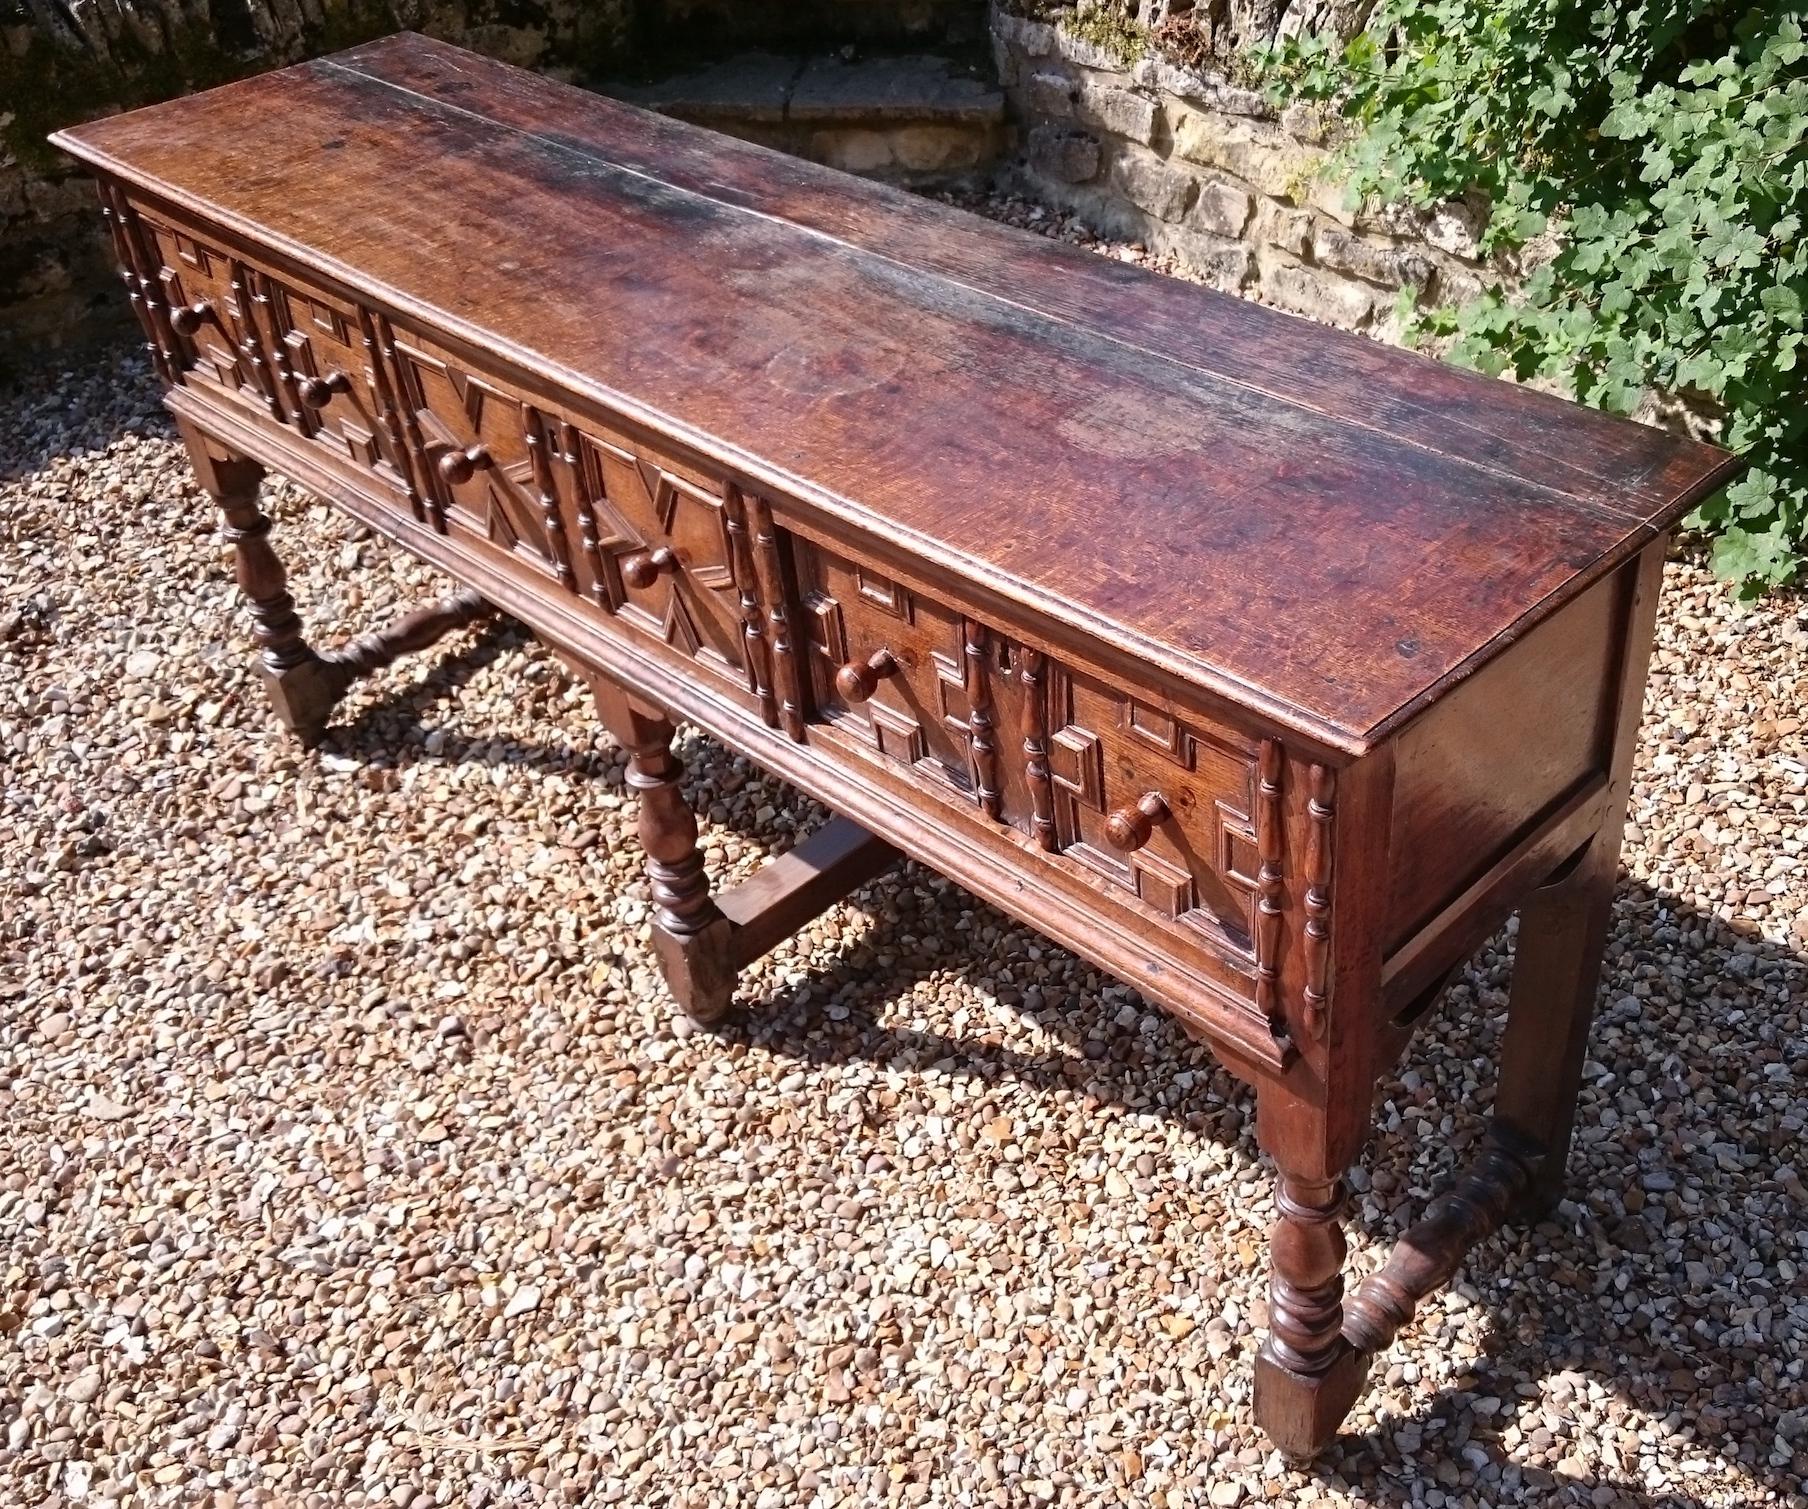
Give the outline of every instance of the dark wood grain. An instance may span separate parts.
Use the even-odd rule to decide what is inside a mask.
[[[974,216],[953,214],[921,197],[877,184],[850,185],[844,175],[782,153],[657,116],[423,38],[383,38],[335,58],[340,65],[508,125],[571,142],[625,167],[721,200],[783,217],[827,236],[1057,315],[1103,335],[1235,380],[1283,403],[1299,404],[1610,507],[1664,528],[1720,458],[1710,449],[1590,412],[1526,388],[1511,388],[1426,358],[1403,356],[1366,338],[1325,328],[1231,296],[1145,276],[1139,269]]]
[[[1483,668],[1408,726],[1396,740],[1396,779],[1401,793],[1390,843],[1390,944],[1399,945],[1423,927],[1434,910],[1523,838],[1522,828],[1556,806],[1603,767],[1612,730],[1611,710],[1601,707],[1600,687],[1614,677],[1618,618],[1627,584],[1624,570],[1616,590],[1579,598],[1527,635],[1514,653]],[[1502,722],[1537,727],[1536,740],[1502,737]]]
[[[733,463],[807,507],[886,535],[1060,626],[1116,641],[1185,680],[1356,749],[1505,636],[1520,633],[1650,538],[1651,525],[1623,509],[1504,469],[1500,456],[1460,454],[1452,436],[1426,444],[1280,391],[1307,377],[1243,333],[1236,303],[1180,288],[1200,349],[1241,349],[1270,376],[1264,389],[1042,308],[1031,243],[1023,243],[1015,298],[799,224],[775,207],[743,205],[610,160],[589,137],[635,140],[666,126],[598,100],[589,132],[516,126],[490,113],[481,69],[451,103],[378,76],[402,48],[313,64],[77,129],[65,146],[231,226],[244,226],[406,313],[430,309],[463,337],[508,354]],[[1666,509],[1680,508],[1719,472],[1718,452],[1639,436],[1672,466],[1693,466]],[[1543,450],[1576,454],[1599,421],[1566,435],[1553,418],[1542,427]],[[284,130],[249,137],[227,123],[247,113],[283,119]],[[506,206],[508,212],[448,218],[445,203]],[[1433,368],[1404,355],[1384,354],[1420,379]]]
[[[1153,277],[405,37],[67,134],[62,143],[95,165],[124,283],[204,488],[220,507],[273,706],[304,739],[317,739],[349,682],[493,610],[516,616],[572,664],[628,755],[652,904],[650,940],[674,999],[701,1022],[723,1022],[746,964],[907,853],[1136,985],[1258,1087],[1257,1138],[1276,1171],[1269,1329],[1256,1363],[1255,1414],[1278,1447],[1309,1456],[1331,1439],[1378,1352],[1477,1240],[1559,1189],[1607,925],[1667,526],[1732,466],[1722,454]],[[1375,1089],[1464,957],[1517,908],[1522,921],[1494,1127],[1480,1162],[1346,1302],[1343,1191],[1370,1130]],[[441,603],[322,653],[309,646],[256,495],[273,466],[464,584]],[[714,896],[672,741],[682,716],[843,814],[750,880]]]

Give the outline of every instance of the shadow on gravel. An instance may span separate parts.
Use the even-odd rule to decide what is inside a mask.
[[[529,641],[528,631],[512,619],[495,617],[479,626],[474,634],[459,635],[457,650],[411,663],[421,671],[415,679],[359,706],[353,717],[330,723],[324,741],[325,748],[348,753],[380,753],[392,760],[430,758],[453,762],[473,757],[482,740],[465,740],[447,733],[446,746],[437,754],[428,754],[417,741],[394,742],[398,730],[420,731],[420,713],[426,705],[454,696],[480,672],[511,651],[518,651]],[[538,751],[544,758],[527,762],[568,767],[577,757],[570,749]]]
[[[57,459],[102,452],[125,436],[173,437],[175,428],[162,405],[162,389],[153,376],[141,342],[122,339],[84,358],[78,367],[57,366],[12,375],[0,388],[0,485],[38,472]]]
[[[1791,1289],[1772,1288],[1781,1261],[1808,1268],[1808,1237],[1780,1213],[1808,1204],[1789,1160],[1808,1106],[1790,1077],[1803,1051],[1799,1003],[1788,1016],[1765,999],[1808,1000],[1808,960],[1634,881],[1621,882],[1581,1114],[1584,1128],[1612,1108],[1616,1178],[1576,1181],[1556,1217],[1531,1230],[1513,1227],[1476,1251],[1457,1278],[1491,1310],[1485,1353],[1452,1385],[1366,1435],[1347,1435],[1299,1481],[1360,1484],[1366,1502],[1421,1505],[1440,1465],[1499,1468],[1499,1488],[1440,1479],[1449,1492],[1502,1494],[1495,1502],[1681,1509],[1703,1501],[1687,1491],[1655,1494],[1637,1482],[1575,1478],[1515,1464],[1534,1453],[1497,1444],[1511,1422],[1531,1438],[1544,1405],[1561,1417],[1578,1390],[1608,1390],[1691,1441],[1704,1467],[1731,1468],[1780,1502],[1797,1504],[1808,1465],[1808,1383],[1789,1340]],[[1252,1096],[1209,1063],[1167,1099],[1148,1093],[1162,1066],[1188,1060],[1189,1042],[1166,1018],[1149,1031],[1138,997],[1083,999],[1075,989],[996,984],[1023,935],[1015,922],[932,872],[911,864],[854,895],[876,926],[813,976],[799,999],[749,1008],[721,1034],[804,1063],[858,1059],[1084,1094],[1176,1119],[1192,1133],[1236,1146],[1253,1165]],[[330,732],[326,749],[398,763],[502,758],[551,770],[596,767],[591,752],[447,737],[432,751],[419,738],[420,714],[500,656],[532,642],[521,627],[502,619]],[[1506,970],[1483,963],[1461,975],[1379,1091],[1381,1113],[1436,1103],[1435,1085],[1498,1053]],[[1471,1103],[1437,1106],[1458,1120],[1448,1136],[1375,1136],[1365,1161],[1366,1182],[1409,1193],[1380,1221],[1353,1200],[1351,1221],[1378,1242],[1392,1241],[1458,1169],[1485,1125],[1490,1090]],[[965,1040],[886,1025],[887,1010],[938,971],[959,975],[1062,1038],[1069,1050],[1029,1055],[983,1036]],[[723,747],[698,734],[680,739],[690,768],[725,761]],[[943,896],[975,919],[949,942]],[[997,944],[982,954],[958,941],[991,930]],[[1614,1295],[1638,1295],[1629,1326]],[[770,846],[774,835],[746,827],[743,836]],[[1390,1366],[1383,1355],[1371,1373],[1378,1385]],[[1474,1407],[1488,1397],[1506,1403],[1493,1413]]]
[[[1637,882],[1622,881],[1616,911],[1694,941],[1690,986],[1676,1022],[1594,1036],[1590,1088],[1636,1087],[1635,1099],[1666,1106],[1670,1114],[1618,1128],[1624,1183],[1594,1188],[1573,1158],[1571,1191],[1556,1217],[1532,1229],[1512,1227],[1476,1251],[1458,1276],[1491,1307],[1486,1349],[1455,1386],[1419,1400],[1411,1415],[1339,1442],[1312,1474],[1360,1481],[1385,1504],[1424,1504],[1425,1476],[1394,1477],[1403,1461],[1510,1465],[1515,1454],[1495,1444],[1515,1416],[1529,1437],[1541,1401],[1563,1408],[1578,1389],[1604,1388],[1693,1439],[1697,1456],[1719,1459],[1785,1503],[1799,1503],[1808,1463],[1808,1384],[1789,1336],[1793,1284],[1776,1285],[1778,1260],[1808,1265],[1808,1243],[1781,1211],[1802,1208],[1801,1186],[1787,1164],[1808,1099],[1786,1090],[1783,1110],[1760,1110],[1759,1092],[1796,1061],[1786,1032],[1765,1031],[1770,1012],[1747,988],[1779,975],[1808,999],[1808,959],[1786,947],[1750,937]],[[852,1056],[1121,1099],[1137,1085],[1137,1109],[1180,1119],[1190,1132],[1235,1144],[1253,1164],[1252,1091],[1211,1105],[1202,1075],[1169,1105],[1149,1100],[1145,1078],[1185,1053],[1185,1037],[1170,1023],[1154,1035],[1070,1000],[1060,1030],[1075,1051],[1031,1057],[997,1045],[883,1027],[884,1009],[937,969],[976,972],[1001,961],[951,953],[899,970],[871,986],[833,964],[809,1006],[749,1017],[729,1032],[812,1063]],[[1483,983],[1472,973],[1454,988],[1380,1089],[1380,1102],[1424,1103],[1423,1076],[1442,1060],[1494,1059],[1505,1012],[1477,1004],[1505,981]],[[1482,1103],[1438,1107],[1458,1117],[1457,1133],[1429,1141],[1377,1133],[1364,1166],[1399,1189],[1441,1190],[1461,1167],[1485,1124],[1492,1090]],[[1676,1509],[1702,1502],[1687,1492],[1655,1495],[1635,1482],[1572,1479],[1531,1467],[1511,1500]],[[1643,934],[1627,947],[1622,933],[1605,966],[1598,1025],[1617,1015],[1624,1027],[1644,960]],[[1389,1242],[1425,1211],[1422,1196],[1375,1222],[1353,1200],[1350,1221],[1378,1242]],[[903,956],[911,913],[892,913],[858,950]],[[1743,1011],[1752,1031],[1742,1053],[1690,1048]],[[1616,1289],[1630,1290],[1653,1323],[1623,1325],[1609,1299]],[[1472,1408],[1482,1398],[1507,1401],[1496,1415]],[[974,898],[1006,935],[1014,924]],[[847,1014],[840,1024],[821,1021],[827,1003]],[[1370,1375],[1379,1384],[1389,1365],[1383,1354]],[[1522,1291],[1526,1273],[1536,1274],[1537,1296]],[[855,899],[876,902],[883,880]],[[1725,1119],[1743,1106],[1736,1131]]]

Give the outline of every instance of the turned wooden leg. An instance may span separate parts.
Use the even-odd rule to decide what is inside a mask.
[[[282,562],[268,541],[272,523],[257,504],[265,469],[258,463],[231,450],[183,420],[177,422],[199,480],[221,511],[226,539],[233,549],[237,584],[251,611],[266,691],[280,720],[307,746],[318,741],[335,706],[352,683],[406,654],[427,648],[454,629],[493,615],[497,610],[475,591],[460,590],[389,625],[322,653],[305,642]]]
[[[671,748],[675,728],[666,713],[598,675],[587,674],[601,719],[630,755],[627,783],[640,797],[639,832],[654,904],[653,935],[655,948],[673,996],[687,1015],[705,1025],[720,1022],[730,1010],[736,973],[732,925],[716,904],[697,843],[698,827],[679,785],[683,767]]]
[[[574,672],[591,685],[601,719],[631,756],[627,782],[641,797],[639,830],[654,902],[653,942],[671,991],[684,1012],[702,1024],[715,1025],[729,1014],[737,973],[862,884],[901,859],[897,850],[846,818],[835,818],[731,889],[715,898],[696,844],[697,823],[680,790],[681,764],[671,750],[674,729],[667,713],[579,661],[567,659]]]
[[[337,677],[306,642],[287,584],[286,570],[268,540],[272,522],[257,505],[265,468],[251,459],[236,454],[181,420],[177,421],[199,481],[222,513],[225,538],[233,548],[236,582],[250,610],[260,654],[260,669],[273,707],[284,724],[307,744],[317,740],[342,689]]]
[[[1312,1114],[1298,1107],[1275,1113],[1273,1103],[1285,1094],[1278,1085],[1261,1090],[1257,1124],[1264,1146],[1277,1163],[1276,1218],[1270,1234],[1269,1329],[1255,1363],[1256,1419],[1278,1449],[1294,1458],[1310,1458],[1328,1445],[1364,1385],[1368,1359],[1344,1340],[1343,1269],[1347,1246],[1341,1218],[1348,1194],[1340,1166],[1334,1170],[1319,1152],[1323,1139],[1310,1135]]]

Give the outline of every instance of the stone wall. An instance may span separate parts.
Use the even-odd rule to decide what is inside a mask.
[[[736,47],[798,47],[819,53],[849,43],[882,47],[970,48],[984,59],[988,0],[593,0],[0,0],[0,375],[68,346],[122,328],[129,311],[117,291],[89,180],[44,143],[51,130],[112,111],[150,103],[409,27],[520,65],[581,79],[607,78],[675,56],[708,57]]]
[[[43,143],[50,129],[412,26],[519,64],[586,78],[617,73],[653,51],[702,51],[808,22],[820,52],[844,37],[955,42],[970,30],[989,34],[1019,139],[1014,187],[1075,212],[1104,234],[1142,241],[1210,282],[1340,326],[1386,333],[1400,288],[1425,298],[1458,298],[1478,286],[1472,213],[1459,204],[1427,217],[1358,218],[1343,207],[1340,190],[1314,176],[1325,150],[1323,121],[1299,106],[1278,112],[1225,76],[1178,65],[1175,55],[1235,58],[1249,42],[1314,23],[1346,28],[1367,12],[1368,0],[1232,0],[1208,8],[1165,0],[1014,0],[1041,20],[977,0],[803,0],[777,7],[750,0],[0,0],[0,372],[125,320],[88,181]]]
[[[1425,301],[1459,300],[1480,290],[1474,209],[1458,202],[1427,215],[1391,210],[1360,216],[1346,207],[1342,190],[1316,173],[1326,154],[1328,122],[1304,105],[1273,110],[1260,94],[1223,76],[1177,65],[1143,42],[1147,34],[1124,30],[1102,43],[1060,25],[995,9],[992,29],[998,70],[1022,136],[1014,186],[1030,196],[1069,209],[1103,235],[1141,242],[1215,286],[1344,328],[1390,334],[1401,289]]]
[[[756,52],[646,84],[607,82],[602,89],[633,103],[830,166],[903,185],[977,188],[987,184],[1009,144],[1003,94],[982,70],[943,55],[886,53],[850,60],[836,54],[801,57]]]
[[[708,57],[747,48],[814,53],[833,45],[853,44],[880,48],[973,49],[983,52],[987,31],[987,0],[635,0],[639,47],[648,56]]]

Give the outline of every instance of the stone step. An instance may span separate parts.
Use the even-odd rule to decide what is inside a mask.
[[[997,83],[970,66],[940,56],[794,57],[752,52],[652,83],[604,83],[598,87],[620,99],[853,172],[910,185],[982,179],[1001,156],[1007,143],[1004,96]]]

